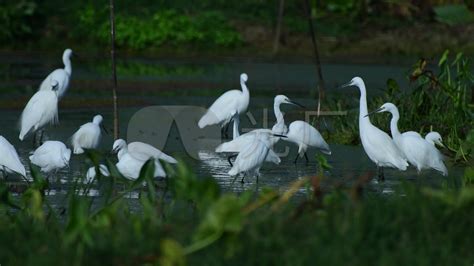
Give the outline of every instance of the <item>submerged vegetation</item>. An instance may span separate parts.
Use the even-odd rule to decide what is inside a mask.
[[[472,99],[474,84],[474,76],[471,72],[470,60],[461,53],[450,58],[449,51],[445,51],[436,65],[430,64],[426,59],[420,59],[413,67],[409,76],[411,88],[403,91],[394,80],[388,78],[386,91],[383,95],[372,97],[369,103],[369,109],[374,110],[378,108],[385,102],[392,102],[399,108],[400,114],[399,127],[401,131],[416,131],[423,135],[431,131],[437,131],[442,135],[449,150],[447,151],[455,161],[467,163],[473,159],[474,147],[474,103]],[[358,112],[350,112],[348,116],[333,118],[333,129],[327,136],[330,141],[346,144],[354,144],[359,142],[358,127]],[[347,110],[354,107],[353,101],[347,101],[342,97],[337,99],[329,100],[328,105],[329,110]],[[374,123],[389,131],[389,125],[390,115],[379,115],[370,116]]]
[[[297,180],[282,193],[263,188],[259,193],[249,190],[238,195],[221,191],[214,179],[199,179],[187,168],[181,164],[165,182],[152,179],[154,163],[145,164],[137,181],[130,182],[121,177],[112,163],[108,162],[112,177],[99,176],[95,183],[85,184],[82,177],[78,177],[61,201],[51,202],[48,197],[49,183],[35,167],[31,168],[33,180],[21,195],[12,195],[5,181],[0,182],[0,237],[2,244],[0,260],[7,265],[69,264],[82,265],[122,264],[197,265],[290,265],[326,264],[345,265],[349,262],[354,265],[381,264],[386,265],[411,264],[422,265],[471,264],[474,259],[473,247],[474,197],[474,169],[467,168],[461,180],[447,180],[441,188],[422,188],[412,183],[404,184],[396,194],[385,196],[364,193],[370,174],[357,178],[351,188],[334,188],[333,192],[322,191],[321,184],[324,180],[323,172]],[[97,164],[101,158],[99,154],[89,152],[89,158]],[[92,189],[98,189],[100,197],[86,196]],[[323,158],[319,158],[321,169],[329,167]],[[138,199],[129,198],[133,193],[138,193]]]

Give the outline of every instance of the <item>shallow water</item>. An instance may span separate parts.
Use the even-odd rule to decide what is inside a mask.
[[[192,81],[180,89],[191,90],[209,86],[220,93],[226,87],[238,87],[238,74],[245,70],[250,76],[249,85],[251,91],[268,90],[271,94],[276,87],[278,93],[283,93],[307,106],[314,106],[314,102],[310,97],[300,96],[315,85],[313,65],[290,63],[232,62],[226,61],[217,63],[152,60],[131,59],[120,63],[120,68],[123,73],[121,80],[137,84],[137,88],[146,83],[177,82]],[[224,190],[237,192],[248,189],[258,190],[264,187],[269,187],[279,190],[285,190],[293,181],[306,176],[313,176],[319,174],[314,150],[309,150],[309,164],[302,157],[296,165],[292,162],[296,155],[296,145],[282,141],[276,145],[276,151],[284,154],[280,165],[265,164],[261,170],[261,175],[257,183],[255,178],[247,177],[244,184],[226,175],[230,168],[226,156],[213,152],[215,146],[220,143],[219,130],[216,126],[197,133],[191,141],[196,141],[198,148],[191,154],[184,146],[182,133],[187,125],[173,124],[169,131],[160,127],[160,114],[149,119],[150,126],[156,128],[156,133],[162,140],[157,147],[182,160],[191,166],[199,177],[212,176]],[[33,60],[18,61],[7,55],[1,55],[0,68],[4,70],[0,77],[0,91],[7,91],[3,96],[23,94],[32,95],[37,85],[53,66],[59,66],[56,59],[49,58],[45,61]],[[360,176],[370,172],[375,175],[376,170],[365,154],[361,146],[347,146],[330,144],[333,154],[326,157],[333,168],[325,172],[326,178],[323,183],[323,190],[329,190],[336,186],[350,187]],[[375,94],[385,84],[386,78],[393,77],[403,84],[407,84],[403,77],[410,65],[398,65],[326,64],[324,69],[327,85],[334,87],[347,81],[356,73],[366,78],[369,93]],[[61,125],[47,128],[46,139],[58,140],[68,143],[70,137],[79,126],[91,120],[95,114],[102,113],[106,127],[111,128],[112,118],[111,110],[104,108],[69,108],[60,108],[59,119]],[[385,169],[386,182],[378,182],[374,178],[366,188],[371,193],[393,193],[403,181],[414,182],[421,185],[437,186],[445,179],[440,175],[431,171],[426,171],[419,176],[413,168],[405,172]],[[28,156],[32,149],[32,138],[19,142],[17,124],[22,109],[13,110],[1,110],[0,134],[7,138],[17,149],[24,164],[28,166]],[[249,112],[242,120],[242,131],[273,125],[273,97],[252,97]],[[66,193],[67,185],[72,179],[84,175],[88,167],[83,156],[73,156],[68,169],[61,170],[54,175],[58,180],[53,183],[50,198],[59,199]],[[187,92],[173,97],[146,96],[148,101],[156,105],[177,106],[208,106],[216,96],[192,96]],[[73,68],[73,80],[85,82],[89,84],[100,83],[106,79],[105,70],[88,62],[84,64],[75,64]],[[133,116],[145,106],[120,108],[121,136],[134,140],[139,140],[128,127],[128,123]],[[306,119],[300,109],[288,106],[282,106],[287,123],[297,119]],[[112,145],[112,137],[106,134],[99,148],[108,154]],[[81,97],[91,97],[78,94],[75,90],[80,83],[73,83],[66,98]],[[204,131],[215,136],[206,144],[201,137]],[[451,168],[450,175],[459,175],[463,169]],[[98,196],[97,191],[92,190],[90,196]],[[305,189],[300,189],[300,195],[306,193]],[[197,120],[200,114],[196,113],[189,116],[195,115]],[[10,92],[13,87],[18,91]],[[136,95],[141,95],[138,88]],[[107,96],[92,96],[98,98]],[[187,130],[194,130],[191,126]]]

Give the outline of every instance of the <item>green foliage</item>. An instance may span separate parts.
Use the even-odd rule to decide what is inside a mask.
[[[465,4],[454,4],[452,5],[445,5],[434,7],[434,11],[436,15],[436,20],[443,23],[447,24],[451,26],[459,24],[465,24],[474,21],[474,15],[468,8]]]
[[[37,14],[37,4],[33,1],[24,0],[16,1],[9,0],[1,2],[3,3],[0,6],[0,41],[5,42],[11,42],[20,39],[33,36],[33,28],[34,24],[32,20]]]
[[[364,190],[369,181],[362,178],[351,188],[322,193],[317,177],[299,179],[289,186],[288,190],[281,193],[264,188],[257,196],[248,190],[239,195],[221,192],[213,179],[197,179],[181,162],[177,170],[164,187],[152,178],[154,163],[149,160],[142,169],[139,179],[133,182],[124,179],[108,164],[113,177],[98,177],[96,187],[107,187],[113,196],[108,200],[98,202],[94,197],[84,196],[91,185],[73,182],[63,203],[50,204],[47,194],[48,186],[36,167],[31,167],[33,181],[20,196],[11,196],[4,181],[0,181],[0,261],[10,265],[66,264],[83,265],[123,264],[196,265],[308,265],[312,264],[335,265],[362,265],[373,264],[392,265],[470,264],[474,258],[472,251],[474,240],[468,236],[473,235],[474,209],[474,169],[467,168],[460,186],[453,186],[454,182],[449,182],[441,189],[419,188],[413,184],[405,184],[394,196],[363,195],[359,190]],[[140,193],[138,209],[129,207],[132,200],[125,197],[132,191]],[[305,187],[316,197],[295,197],[296,193]],[[94,151],[87,151],[88,158],[94,163],[103,158]],[[105,186],[106,179],[114,179],[115,186]],[[320,156],[319,163],[329,169],[327,161]],[[127,189],[121,190],[117,183],[121,183]]]
[[[212,47],[233,47],[241,43],[240,35],[231,27],[226,19],[222,14],[217,12],[207,11],[193,15],[184,14],[174,10],[161,10],[149,16],[138,16],[123,14],[116,14],[116,42],[118,46],[128,49],[139,50],[147,48],[157,48],[164,45],[169,46],[190,45],[207,48]],[[105,10],[99,10],[92,6],[88,6],[78,12],[79,22],[78,28],[80,34],[85,34],[90,36],[90,28],[98,29],[92,35],[98,43],[108,43],[110,40],[110,25],[106,15]]]

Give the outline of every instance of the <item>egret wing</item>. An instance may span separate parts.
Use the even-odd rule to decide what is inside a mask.
[[[2,136],[0,136],[0,166],[3,166],[12,171],[22,175],[26,177],[26,171],[24,166],[21,162],[19,157],[14,147]]]
[[[199,120],[198,125],[201,129],[206,126],[211,125],[222,123],[228,123],[232,117],[232,114],[235,114],[236,110],[238,110],[237,106],[238,102],[237,100],[242,96],[242,92],[238,90],[230,90],[221,95],[209,108],[204,116]]]

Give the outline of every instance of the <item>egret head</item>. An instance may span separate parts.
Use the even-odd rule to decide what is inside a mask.
[[[304,108],[304,106],[300,104],[289,99],[287,96],[283,95],[276,95],[274,99],[274,104],[276,104],[278,105],[283,103],[295,105],[300,107]]]
[[[118,139],[114,142],[112,152],[116,153],[118,152],[122,149],[126,147],[127,143],[126,144],[125,140],[122,139]]]
[[[363,82],[362,78],[358,77],[354,77],[351,81],[343,85],[342,86],[342,87],[355,86],[359,87],[364,86],[364,80]]]
[[[389,112],[393,114],[393,113],[397,113],[398,115],[398,109],[394,104],[390,103],[386,103],[382,105],[382,106],[375,110],[371,112],[364,116],[366,117],[374,113]]]
[[[96,115],[95,117],[94,115],[93,122],[94,124],[98,125],[102,123],[103,119],[104,118],[100,115]]]
[[[434,146],[434,144],[438,144],[439,146],[444,147],[444,144],[442,143],[442,139],[441,135],[437,132],[433,132],[435,131],[428,133],[425,137],[425,139],[429,142],[431,142]]]
[[[242,82],[247,82],[248,78],[248,75],[246,73],[242,73],[240,76],[241,83]]]
[[[67,48],[67,50],[66,48],[63,54],[63,58],[69,58],[71,57],[73,53],[71,49]]]

